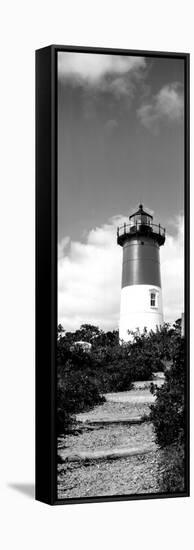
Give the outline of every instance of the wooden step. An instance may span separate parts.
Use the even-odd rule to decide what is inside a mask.
[[[95,427],[100,426],[105,427],[103,426],[122,424],[128,425],[141,424],[145,422],[149,421],[149,416],[137,416],[139,417],[135,417],[123,418],[124,417],[118,418],[110,418],[97,419],[87,418],[84,420],[80,420],[78,417],[76,426],[77,428],[82,427],[86,428],[89,427],[93,426]]]
[[[61,461],[68,462],[79,462],[105,460],[109,460],[118,459],[126,457],[131,457],[146,454],[151,452],[155,450],[155,446],[151,445],[151,446],[138,447],[130,448],[123,448],[107,449],[92,451],[79,451],[76,453],[71,453],[67,454],[67,451],[59,451],[59,456]]]

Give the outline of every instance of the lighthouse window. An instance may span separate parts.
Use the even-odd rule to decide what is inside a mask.
[[[151,293],[150,296],[150,303],[151,307],[156,307],[156,295],[155,293]]]

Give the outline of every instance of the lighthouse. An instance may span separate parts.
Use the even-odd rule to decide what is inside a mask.
[[[129,223],[117,228],[117,242],[123,249],[122,281],[120,313],[119,334],[120,340],[126,342],[132,339],[128,331],[136,331],[138,328],[141,334],[145,328],[149,331],[161,326],[163,322],[162,291],[161,286],[160,259],[160,246],[164,245],[165,239],[165,229],[159,224],[157,225],[153,223],[153,217],[143,209],[143,205],[140,204],[138,210],[129,217]]]

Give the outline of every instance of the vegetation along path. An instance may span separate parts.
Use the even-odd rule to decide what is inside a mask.
[[[165,467],[165,459],[163,451],[156,444],[153,426],[149,419],[150,405],[156,398],[150,391],[150,382],[135,382],[130,391],[105,394],[106,401],[102,404],[95,407],[88,412],[77,414],[75,432],[58,439],[58,450],[60,461],[58,468],[58,498],[71,498],[152,493],[160,492],[160,477]],[[159,374],[155,382],[159,387],[163,382],[163,376]]]

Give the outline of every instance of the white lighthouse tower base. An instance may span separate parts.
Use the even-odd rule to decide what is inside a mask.
[[[128,334],[128,331],[136,331],[138,328],[141,334],[146,326],[148,332],[151,330],[155,331],[157,326],[160,327],[163,321],[162,294],[160,286],[155,286],[140,284],[136,285],[124,286],[121,291],[120,323],[119,326],[119,337],[121,341],[127,342],[133,339],[133,336]]]

